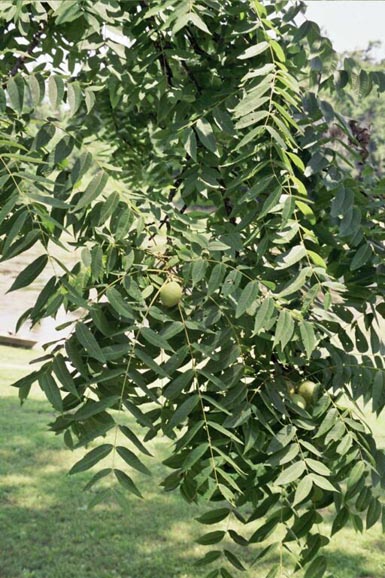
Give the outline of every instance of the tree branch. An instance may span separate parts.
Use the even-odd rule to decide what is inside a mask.
[[[164,47],[167,48],[167,44],[163,46],[162,41],[163,39],[157,29],[158,26],[154,17],[147,19],[152,23],[157,35],[158,40],[152,40],[156,48],[158,53],[157,58],[160,64],[162,70],[167,81],[168,86],[173,86],[173,73],[171,67],[165,54],[164,53]],[[143,10],[148,9],[148,4],[146,0],[140,0],[139,4],[140,4]]]
[[[41,37],[45,31],[46,27],[48,23],[48,18],[47,21],[42,25],[40,27],[34,34],[28,47],[25,53],[18,57],[13,67],[7,76],[11,77],[15,76],[19,70],[24,64],[28,57],[32,55],[34,49],[39,45]]]

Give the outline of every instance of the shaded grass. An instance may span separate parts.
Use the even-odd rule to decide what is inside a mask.
[[[194,567],[194,563],[207,549],[193,542],[203,531],[211,531],[215,527],[203,527],[193,520],[206,508],[187,504],[177,492],[170,494],[163,492],[158,483],[169,471],[159,463],[168,455],[169,441],[162,439],[152,440],[150,449],[155,456],[154,460],[144,460],[154,473],[150,479],[139,474],[135,479],[145,497],[143,501],[129,495],[127,508],[123,509],[109,499],[90,510],[88,505],[92,494],[83,492],[83,486],[91,478],[88,472],[73,477],[66,475],[71,466],[81,456],[83,449],[73,453],[66,449],[61,438],[48,431],[47,424],[54,419],[54,414],[38,389],[33,389],[31,398],[21,408],[17,399],[17,391],[9,386],[12,380],[19,379],[28,369],[27,365],[39,352],[0,347],[0,443],[0,578],[198,578],[206,574],[206,570]],[[336,578],[385,578],[385,547],[379,526],[362,535],[358,535],[351,529],[345,529],[334,537],[332,543],[326,550],[330,568]],[[242,574],[246,578],[263,578],[267,573],[270,565],[266,562]],[[383,425],[371,417],[370,422],[382,444],[385,442]],[[246,555],[249,561],[253,559],[255,551]],[[234,576],[242,575],[234,571]]]

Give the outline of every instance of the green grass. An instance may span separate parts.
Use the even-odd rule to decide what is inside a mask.
[[[91,474],[87,473],[72,477],[67,475],[69,468],[81,455],[81,449],[73,453],[65,448],[61,437],[55,437],[46,426],[55,417],[39,390],[34,389],[30,399],[20,408],[16,391],[8,385],[28,370],[27,364],[38,353],[3,347],[0,348],[0,578],[197,578],[205,575],[205,571],[194,567],[194,563],[207,549],[193,543],[203,528],[193,519],[206,508],[188,505],[177,493],[165,494],[158,485],[167,470],[158,463],[167,455],[169,441],[160,439],[153,441],[151,449],[156,459],[146,461],[154,473],[152,478],[138,475],[135,479],[144,495],[144,501],[129,495],[127,508],[123,510],[114,503],[107,502],[90,509],[88,505],[92,494],[84,493],[83,488]],[[336,535],[327,551],[330,568],[336,578],[385,578],[385,544],[380,529],[377,525],[361,536],[349,528]],[[267,573],[269,567],[266,563],[242,574],[246,578],[263,578]],[[381,444],[385,446],[384,429],[381,424],[370,418]]]

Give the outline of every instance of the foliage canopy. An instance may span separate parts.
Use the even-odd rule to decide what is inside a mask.
[[[23,401],[36,380],[59,415],[50,428],[63,436],[68,447],[93,446],[71,470],[72,474],[102,464],[88,484],[96,488],[94,502],[106,499],[106,491],[97,491],[109,477],[116,481],[107,491],[120,502],[129,493],[142,496],[130,472],[151,473],[140,454],[148,454],[145,442],[161,433],[173,440],[164,490],[179,489],[187,501],[206,500],[212,507],[198,520],[204,525],[221,524],[199,539],[210,547],[201,564],[214,563],[207,576],[228,578],[232,571],[246,568],[239,546],[256,548],[254,563],[276,548],[280,554],[268,577],[286,575],[282,553],[309,578],[323,577],[327,562],[320,552],[330,539],[319,529],[327,506],[331,506],[334,534],[350,521],[359,532],[381,517],[380,487],[385,481],[385,459],[355,407],[360,397],[379,414],[385,405],[384,365],[379,324],[384,316],[384,230],[383,185],[369,165],[356,173],[361,148],[345,119],[330,105],[331,96],[355,84],[364,93],[385,88],[385,76],[377,70],[357,74],[348,58],[340,68],[335,52],[314,22],[293,20],[303,9],[302,2],[223,0],[165,0],[129,2],[114,0],[22,1],[1,3],[0,175],[0,248],[3,262],[40,243],[43,253],[16,278],[11,291],[29,285],[48,266],[53,273],[34,305],[22,318],[35,324],[62,308],[77,315],[68,338],[48,345],[41,367],[15,384]],[[165,307],[158,294],[169,280],[183,286],[183,297],[175,307]],[[305,379],[321,387],[321,395],[302,408],[296,392]],[[81,259],[71,270],[55,256],[55,246],[81,249]],[[130,412],[147,433],[141,441],[122,421],[123,412]],[[99,440],[109,432],[125,435],[125,445]],[[49,117],[41,118],[42,107],[50,105]],[[127,469],[116,465],[120,457]]]

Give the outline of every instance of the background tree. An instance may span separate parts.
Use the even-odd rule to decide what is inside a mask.
[[[368,129],[369,136],[368,151],[371,160],[379,176],[383,176],[384,161],[385,157],[384,146],[384,96],[381,92],[373,88],[372,77],[377,71],[381,73],[384,67],[383,61],[379,61],[374,58],[372,52],[377,46],[378,42],[371,42],[366,49],[344,53],[341,58],[345,59],[346,67],[349,67],[352,73],[352,82],[332,98],[334,105],[344,116],[355,120],[363,128]]]
[[[380,489],[385,473],[384,457],[358,412],[356,401],[361,398],[379,414],[385,403],[380,319],[384,314],[384,210],[374,171],[368,166],[361,180],[353,175],[359,153],[345,141],[355,138],[344,118],[333,110],[329,97],[356,80],[349,65],[339,69],[337,56],[314,22],[294,23],[304,4],[284,1],[172,0],[129,2],[110,0],[2,2],[0,121],[0,231],[2,260],[10,259],[39,242],[44,252],[17,277],[10,290],[27,286],[49,265],[53,273],[33,307],[21,318],[35,323],[63,308],[79,313],[68,338],[47,345],[41,367],[15,384],[23,401],[36,380],[59,415],[51,427],[69,447],[94,446],[71,470],[71,474],[102,464],[88,484],[96,489],[94,501],[142,494],[130,476],[130,469],[151,473],[138,455],[147,453],[146,442],[161,433],[175,442],[166,464],[172,471],[162,484],[167,492],[178,488],[187,501],[206,500],[212,506],[199,520],[208,526],[226,520],[225,529],[209,530],[199,540],[211,547],[201,564],[215,563],[207,576],[229,578],[232,570],[245,568],[238,546],[256,548],[255,563],[275,548],[280,554],[268,577],[285,575],[287,563],[305,570],[306,578],[321,577],[326,571],[326,558],[319,552],[329,540],[320,527],[326,506],[331,506],[334,533],[350,521],[360,531],[373,525],[382,515]],[[70,271],[55,255],[55,245],[82,249],[81,259]],[[147,433],[141,441],[124,423],[124,412],[130,412]],[[364,77],[381,89],[385,83],[382,73],[369,71]],[[337,147],[327,130],[334,123],[344,136]],[[43,120],[37,111],[48,99],[53,113]],[[164,294],[171,282],[183,296]],[[112,478],[117,482],[103,491],[105,480]],[[234,527],[245,524],[242,536]]]

